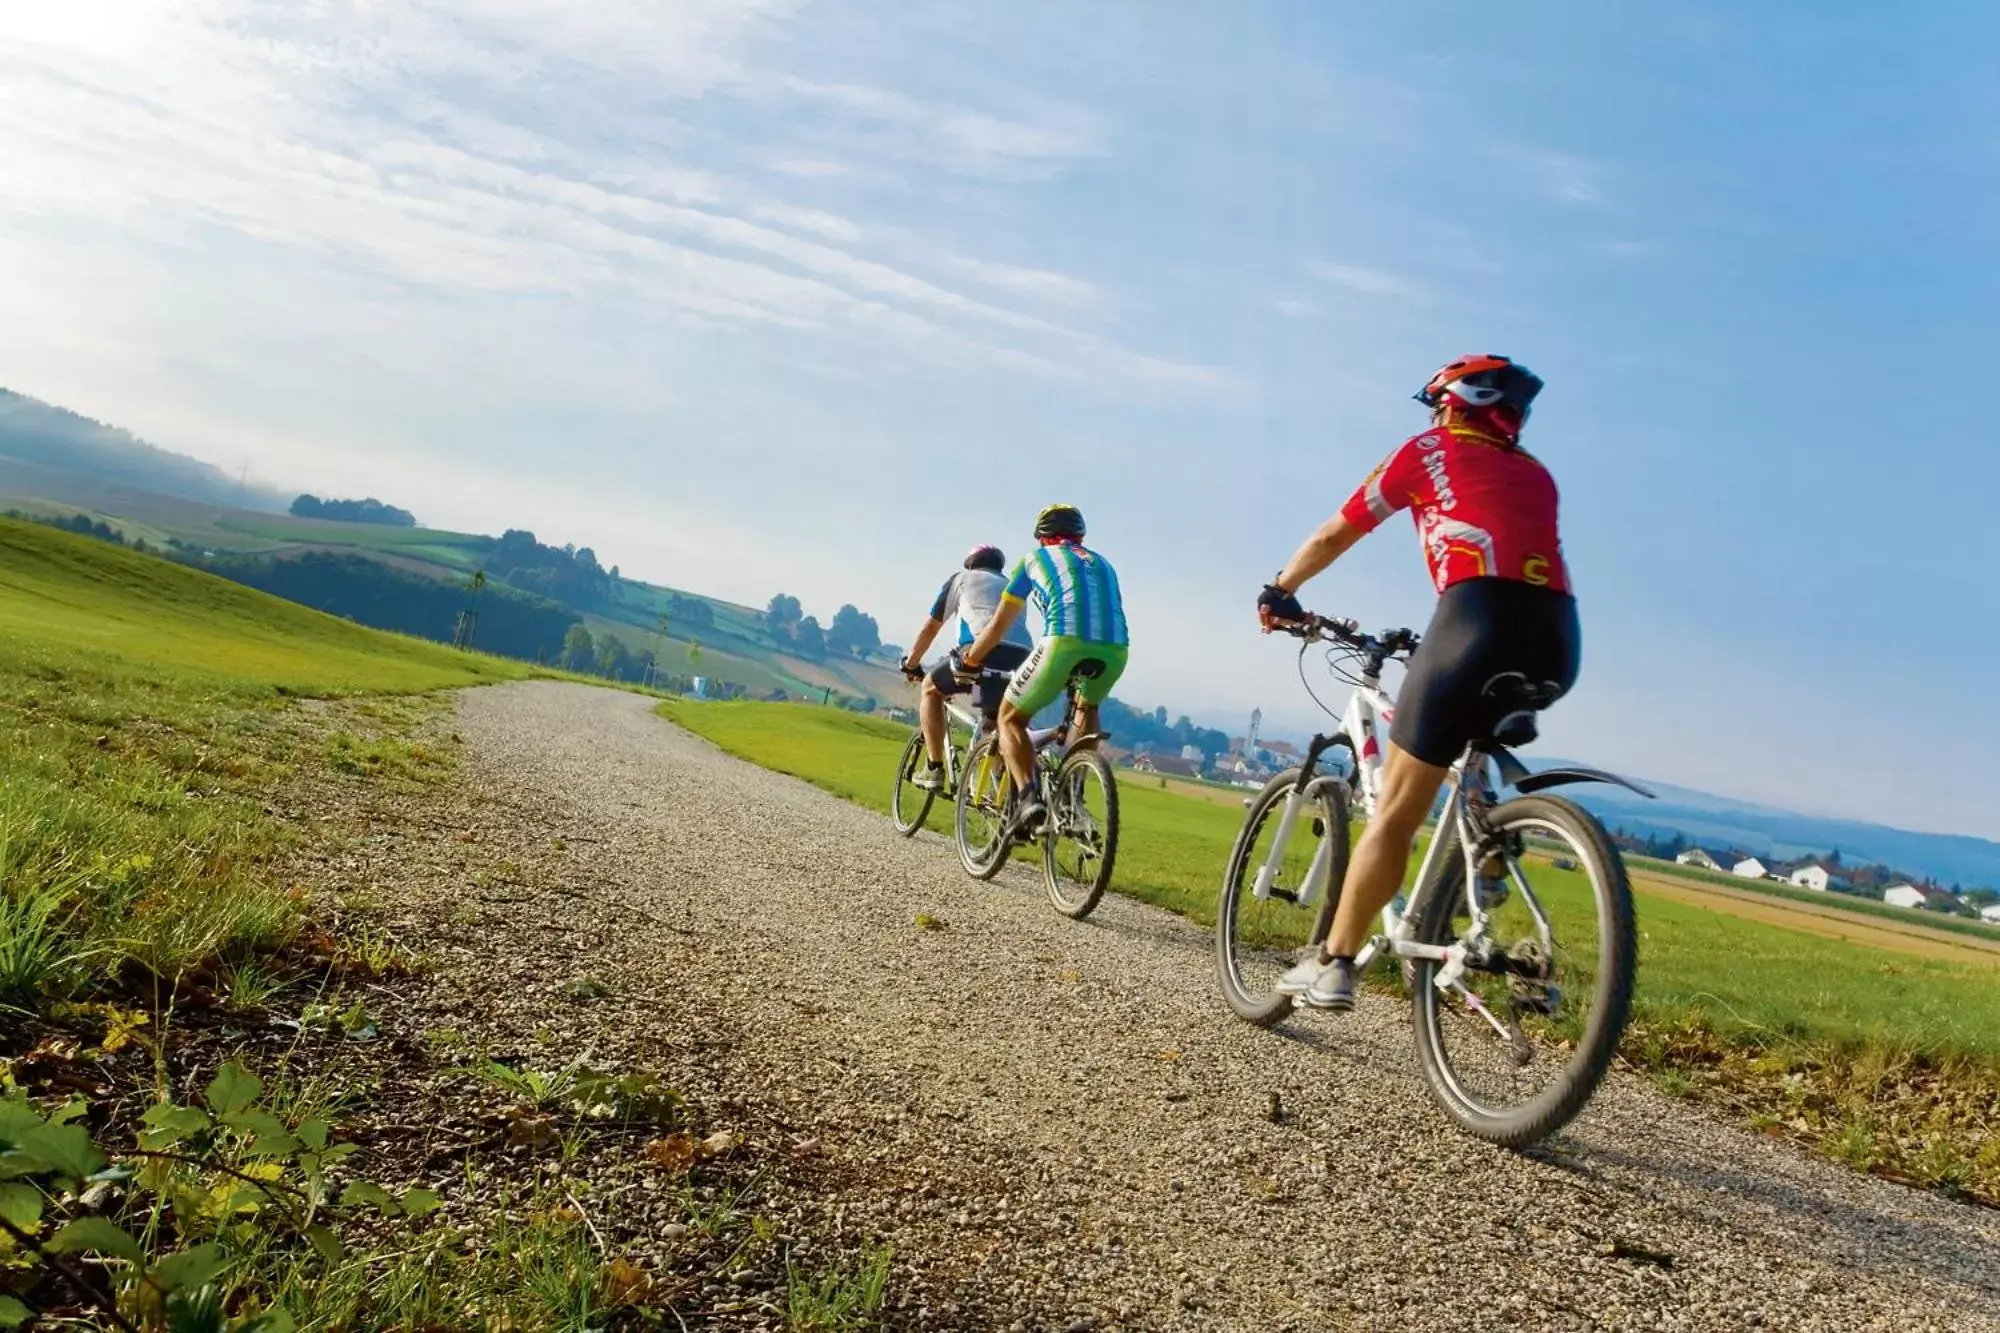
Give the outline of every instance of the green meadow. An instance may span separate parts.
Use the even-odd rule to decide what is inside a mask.
[[[84,993],[137,964],[166,979],[276,946],[298,927],[298,908],[265,871],[280,834],[262,812],[262,792],[302,759],[362,762],[349,755],[306,754],[285,716],[292,696],[401,695],[521,676],[520,666],[364,628],[153,557],[21,522],[0,520],[0,863],[0,1004],[22,1009]]]

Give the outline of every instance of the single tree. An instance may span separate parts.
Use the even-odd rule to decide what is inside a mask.
[[[857,656],[864,656],[880,645],[879,626],[873,617],[861,612],[850,603],[839,608],[826,632],[826,640],[829,650]]]
[[[789,636],[802,621],[802,606],[797,598],[780,592],[772,597],[766,608],[766,622],[774,634]]]
[[[587,628],[581,622],[571,625],[565,637],[560,663],[563,668],[582,673],[588,673],[594,670],[596,663],[596,646]]]

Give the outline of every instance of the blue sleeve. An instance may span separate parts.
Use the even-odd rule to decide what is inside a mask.
[[[930,611],[930,618],[943,622],[949,612],[951,599],[957,575],[952,575],[941,587]]]
[[[1028,556],[1018,560],[1010,575],[1003,595],[1009,599],[1026,602],[1034,586],[1028,574]]]

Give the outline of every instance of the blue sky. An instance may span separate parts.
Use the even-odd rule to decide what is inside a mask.
[[[1546,726],[1547,750],[1810,811],[2000,837],[2000,809],[1981,781],[2000,745],[1991,687],[2000,640],[1987,527],[2000,477],[1983,406],[2000,275],[2000,87],[1968,53],[2000,42],[2000,11],[1820,4],[1651,8],[1543,2],[1503,15],[1446,5],[790,3],[786,0],[428,0],[401,6],[214,0],[72,0],[0,16],[0,381],[285,486],[380,494],[438,524],[587,542],[634,574],[759,604],[782,588],[822,615],[853,599],[904,641],[937,580],[976,539],[1016,547],[1041,502],[1077,501],[1125,577],[1136,646],[1124,696],[1227,722],[1257,704],[1286,726],[1311,721],[1286,648],[1252,630],[1255,590],[1388,447],[1423,423],[1408,395],[1449,355],[1495,349],[1524,359],[1548,379],[1530,442],[1556,472],[1587,635],[1584,680]],[[1399,519],[1310,589],[1308,603],[1370,623],[1422,623],[1431,601],[1413,536]]]

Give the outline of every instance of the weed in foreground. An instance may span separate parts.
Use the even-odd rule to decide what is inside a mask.
[[[801,1274],[786,1260],[786,1327],[789,1333],[842,1333],[874,1327],[885,1297],[892,1256],[889,1246],[881,1246],[865,1252],[853,1267],[834,1266],[813,1275]]]

